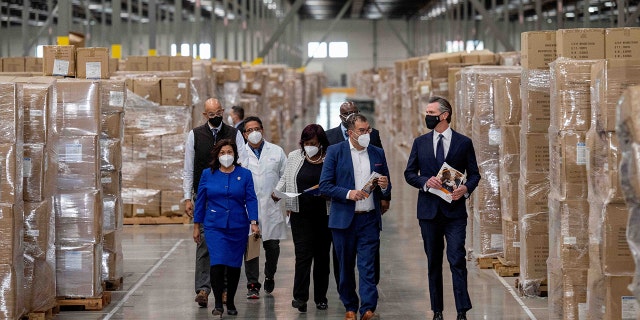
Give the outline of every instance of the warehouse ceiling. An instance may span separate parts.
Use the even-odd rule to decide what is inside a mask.
[[[599,20],[616,21],[620,15],[619,6],[622,10],[622,16],[635,17],[633,23],[625,25],[638,26],[637,8],[640,0],[567,0],[561,1],[539,0],[413,0],[352,0],[341,19],[414,19],[429,20],[442,17],[458,20],[466,19],[482,19],[478,9],[473,4],[484,5],[484,9],[498,17],[504,17],[506,9],[510,21],[537,20],[536,2],[540,4],[539,9],[544,19],[557,19],[557,12],[562,12],[565,21]],[[250,10],[249,3],[258,3],[274,16],[281,18],[286,14],[289,7],[298,1],[305,1],[298,12],[300,19],[327,20],[336,18],[347,0],[258,0],[167,0],[121,0],[121,17],[123,22],[131,21],[145,23],[149,21],[149,4],[156,2],[157,21],[173,21],[177,15],[176,8],[180,6],[183,20],[194,21],[197,13],[196,4],[201,4],[201,14],[204,19],[223,18],[226,12],[228,20],[242,16]],[[0,22],[2,27],[22,25],[24,12],[28,24],[34,26],[44,26],[49,16],[53,16],[53,24],[57,23],[57,9],[59,1],[71,1],[74,23],[111,24],[113,8],[111,0],[2,0],[0,4]],[[225,11],[224,3],[229,4]]]

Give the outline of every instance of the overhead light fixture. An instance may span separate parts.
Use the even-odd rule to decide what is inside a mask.
[[[573,12],[567,12],[565,15],[565,17],[570,18],[575,18],[575,13]]]
[[[606,7],[613,7],[616,5],[612,2],[605,2],[604,5]]]
[[[588,11],[591,13],[597,12],[598,10],[598,8],[596,7],[589,7]]]

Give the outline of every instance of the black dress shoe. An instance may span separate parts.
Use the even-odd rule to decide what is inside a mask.
[[[232,316],[238,315],[238,311],[235,309],[228,309],[227,312],[228,315],[234,315]]]
[[[433,320],[443,320],[443,316],[442,312],[434,312],[434,315]]]
[[[457,320],[467,320],[466,313],[467,312],[459,312],[457,316]]]
[[[320,302],[316,304],[317,309],[320,310],[327,310],[328,306],[327,302]]]
[[[295,299],[296,300],[292,300],[292,306],[293,308],[297,308],[299,312],[303,313],[307,312],[307,303],[308,302]]]

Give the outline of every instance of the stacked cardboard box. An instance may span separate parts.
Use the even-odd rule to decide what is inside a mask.
[[[122,186],[122,146],[124,138],[124,112],[126,97],[126,91],[124,81],[120,80],[101,80],[100,85],[101,123],[100,143],[101,155],[100,171],[102,194],[103,221],[102,226],[103,240],[102,265],[102,280],[117,282],[123,275],[123,261],[121,241],[121,235],[123,227],[123,207],[121,190]]]
[[[556,59],[556,46],[555,31],[523,32],[521,38],[521,63],[523,69],[521,83],[521,98],[522,102],[520,144],[520,176],[518,184],[518,216],[520,231],[520,290],[526,296],[537,296],[542,293],[541,288],[547,278],[547,262],[549,246],[548,205],[549,181],[548,182],[549,160],[548,129],[550,122],[550,110],[549,63]]]
[[[57,128],[55,118],[55,81],[50,78],[24,78],[15,79],[24,109],[24,186],[23,193],[25,218],[24,222],[25,262],[25,304],[28,312],[49,310],[56,305],[55,235],[55,225],[53,205],[58,164],[56,154]]]
[[[0,177],[0,262],[0,279],[3,284],[3,289],[0,293],[0,317],[8,319],[19,319],[25,312],[23,280],[24,269],[23,256],[24,252],[23,241],[23,208],[24,204],[22,199],[23,185],[23,106],[17,102],[16,85],[8,80],[0,79],[0,117],[2,121],[0,128],[0,163],[4,164]]]
[[[58,164],[57,191],[55,197],[56,231],[56,260],[57,296],[74,297],[98,297],[102,292],[101,264],[102,254],[102,231],[103,217],[100,175],[100,152],[99,135],[101,131],[100,116],[100,81],[69,79],[57,81],[57,100],[56,121],[60,134],[57,146]]]
[[[521,116],[520,77],[513,78],[498,78],[493,81],[495,117],[500,130],[501,143],[499,145],[499,174],[500,204],[502,219],[502,232],[504,237],[502,263],[509,266],[517,266],[520,262],[520,238],[518,218],[518,181],[520,177],[520,124]]]

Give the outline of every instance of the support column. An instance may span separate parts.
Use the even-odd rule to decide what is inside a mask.
[[[229,25],[228,16],[228,10],[229,4],[228,0],[223,0],[224,17],[223,18],[223,30],[222,28],[223,35],[223,59],[228,61],[229,57],[229,32],[228,23]]]
[[[376,70],[378,69],[378,20],[372,20],[372,32],[373,30],[372,37],[372,51],[373,57],[372,55],[373,63],[373,69]]]
[[[157,55],[156,43],[157,37],[156,31],[157,27],[157,22],[156,18],[157,18],[156,12],[157,6],[156,0],[149,0],[148,4],[149,24],[149,31],[148,29],[149,36],[149,40],[148,55],[153,56]]]
[[[31,1],[29,0],[23,0],[23,4],[21,29],[23,46],[23,52],[27,53],[29,50],[29,43],[28,28],[29,12],[31,5]]]
[[[112,9],[111,26],[110,33],[111,57],[119,59],[121,58],[121,50],[122,46],[121,41],[122,37],[121,26],[121,18],[122,0],[112,0]]]

